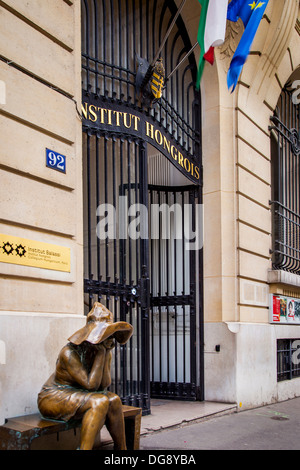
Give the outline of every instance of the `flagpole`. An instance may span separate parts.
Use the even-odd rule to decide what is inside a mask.
[[[165,44],[175,23],[183,8],[186,1],[187,0],[183,0],[172,21],[163,40],[150,66],[150,67],[154,66],[154,65],[158,58]]]
[[[143,80],[140,86],[140,90],[141,89],[146,85],[150,78],[155,64],[167,40],[175,23],[183,8],[185,3],[186,3],[186,0],[183,0],[172,21],[161,44],[152,62],[148,67],[147,71],[144,76]]]
[[[198,40],[190,50],[182,59],[177,65],[170,73],[167,77],[166,80],[166,81],[169,80],[169,79],[181,65],[189,56],[194,50],[197,47],[198,43],[199,45]]]

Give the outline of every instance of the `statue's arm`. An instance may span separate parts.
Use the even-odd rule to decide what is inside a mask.
[[[98,390],[102,381],[105,359],[106,354],[106,350],[102,345],[98,346],[98,351],[95,357],[93,365],[89,373],[84,367],[81,361],[79,356],[76,352],[66,349],[63,353],[60,359],[64,367],[74,383],[87,390]]]
[[[111,349],[107,349],[106,352],[104,364],[102,379],[100,385],[100,389],[103,390],[107,388],[111,383],[111,369],[112,353]]]

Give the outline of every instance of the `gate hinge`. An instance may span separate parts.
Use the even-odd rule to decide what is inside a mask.
[[[143,273],[142,277],[139,281],[138,292],[139,290],[139,299],[138,301],[141,307],[141,308],[149,310],[150,306],[150,280],[146,273]]]

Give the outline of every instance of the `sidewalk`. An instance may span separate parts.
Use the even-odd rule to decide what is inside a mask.
[[[168,400],[153,400],[151,402],[151,414],[143,417],[141,427],[141,435],[149,434],[154,432],[173,428],[177,426],[194,423],[213,417],[222,416],[220,415],[231,413],[236,411],[237,407],[235,404],[231,404],[211,402],[191,402]]]
[[[146,450],[167,452],[172,456],[172,451],[179,450],[189,452],[208,450],[300,450],[300,397],[289,400],[235,413],[233,408],[229,408],[214,414],[203,414],[203,418],[189,421],[188,425],[183,425],[142,435],[140,445],[140,450]],[[220,404],[203,403],[203,410],[208,406],[212,411],[214,406],[222,408]],[[182,405],[177,402],[174,406],[180,416],[183,416]],[[147,426],[148,420],[144,419],[143,430]],[[199,411],[196,403],[195,412]],[[154,418],[156,414],[154,406]],[[201,402],[198,406],[200,411]],[[195,456],[199,455],[195,452]]]
[[[237,408],[236,404],[231,404],[211,402],[203,401],[205,402],[190,402],[170,400],[151,399],[151,414],[142,417],[141,428],[141,436],[147,436],[160,431],[174,429],[185,425],[204,421],[211,418],[216,417],[235,412]],[[110,435],[104,427],[101,432],[101,440],[104,445],[108,445],[111,441]]]

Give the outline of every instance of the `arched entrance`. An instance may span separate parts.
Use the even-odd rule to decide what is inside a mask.
[[[84,248],[85,262],[84,285],[86,313],[96,299],[105,304],[114,314],[116,319],[125,319],[134,325],[135,334],[127,345],[116,349],[113,367],[113,389],[121,396],[124,403],[142,406],[145,414],[150,411],[150,396],[194,400],[203,397],[202,336],[202,247],[199,238],[199,216],[202,202],[200,120],[200,95],[195,91],[196,65],[191,55],[186,62],[166,83],[161,97],[155,104],[141,98],[136,79],[140,64],[151,63],[177,11],[174,1],[82,0],[82,62],[83,94],[82,98],[84,173]],[[185,27],[179,15],[161,53],[167,77],[191,47]]]

